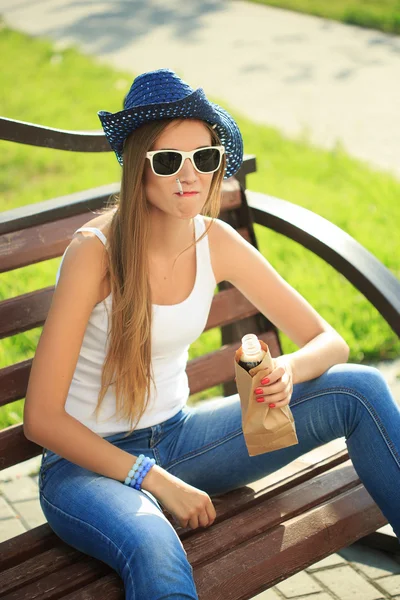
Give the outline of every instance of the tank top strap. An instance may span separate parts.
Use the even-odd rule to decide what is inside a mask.
[[[101,240],[104,245],[106,245],[107,238],[106,237],[103,233],[102,231],[97,228],[93,227],[81,227],[74,232],[76,233],[82,231],[89,231],[93,233]]]
[[[95,234],[101,241],[105,246],[106,244],[107,239],[106,237],[98,228],[92,227],[82,227],[73,232],[76,233],[82,231],[89,231]],[[56,275],[56,281],[55,285],[57,286],[61,269],[62,264],[66,253],[68,249],[68,245],[62,256]]]

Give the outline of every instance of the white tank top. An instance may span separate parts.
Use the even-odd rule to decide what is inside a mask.
[[[150,386],[152,390],[147,409],[135,429],[141,429],[158,424],[170,418],[179,412],[186,403],[190,393],[186,371],[189,346],[202,334],[207,321],[216,285],[210,258],[208,235],[196,244],[196,279],[191,293],[183,302],[172,305],[153,305],[153,316],[151,337],[152,351],[152,364],[156,386]],[[106,299],[94,306],[87,325],[75,370],[68,393],[65,407],[65,411],[102,437],[105,437],[130,430],[129,422],[124,419],[116,420],[116,402],[114,384],[109,387],[103,401],[97,422],[94,414],[100,389],[101,371],[105,358],[108,327],[108,316],[107,309],[111,311],[111,293]],[[196,241],[205,230],[204,218],[198,214],[194,219]],[[91,231],[105,244],[107,239],[99,229],[83,226],[75,231]],[[56,276],[57,286],[60,271],[65,251]]]

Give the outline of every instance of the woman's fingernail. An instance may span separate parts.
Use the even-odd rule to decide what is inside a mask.
[[[266,377],[262,379],[260,383],[264,385],[270,383],[270,380]]]
[[[262,402],[264,401],[264,397],[262,396],[260,397],[256,397],[256,401],[258,402]]]
[[[274,408],[277,406],[273,403],[272,403],[270,404],[269,405],[270,408]]]
[[[256,388],[254,393],[257,394],[263,394],[263,392],[262,388]]]

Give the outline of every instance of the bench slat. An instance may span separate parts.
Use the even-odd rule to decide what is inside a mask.
[[[28,359],[1,369],[0,370],[0,407],[14,401],[25,397],[32,363],[32,359]]]
[[[77,561],[47,575],[15,590],[4,596],[2,600],[57,600],[91,582],[95,581],[104,574],[109,574],[112,570],[110,566],[105,563],[83,555],[81,560]]]
[[[55,287],[51,286],[32,292],[28,293],[0,302],[0,339],[15,335],[43,325],[47,316],[51,303]]]
[[[103,577],[83,588],[63,597],[63,600],[124,600],[125,596],[125,592],[122,579],[116,575],[114,571],[112,573]]]
[[[296,573],[340,548],[344,547],[386,523],[384,517],[363,486],[361,485],[327,502],[293,518],[255,537],[231,551],[221,556],[215,556],[212,560],[194,570],[194,575],[200,599],[225,600],[243,600],[263,591]]]
[[[0,302],[0,339],[20,333],[39,326],[43,325],[47,316],[51,303],[55,287],[51,286]],[[233,287],[228,290],[223,290],[214,296],[205,331],[214,327],[219,327],[256,314],[258,311],[240,291]]]
[[[207,389],[224,382],[233,380],[234,376],[233,359],[234,354],[241,342],[239,341],[233,344],[227,345],[216,351],[192,360],[188,362],[187,370],[191,394]],[[31,359],[0,369],[0,406],[10,403],[25,397],[27,387],[32,363]],[[269,345],[272,356],[277,356],[279,353],[279,349],[274,332],[266,332],[258,335],[262,339]],[[0,431],[0,449],[1,447],[1,437],[2,433]]]
[[[284,492],[280,492],[272,497],[267,494],[262,494],[262,501],[230,517],[228,525],[225,518],[222,522],[216,521],[210,529],[200,531],[194,536],[186,541],[185,546],[189,560],[193,567],[208,561],[212,561],[215,556],[219,556],[228,548],[239,545],[247,540],[279,525],[301,513],[305,512],[324,502],[328,502],[337,495],[359,485],[360,481],[350,460],[330,470],[314,477],[310,480],[292,487]]]
[[[310,452],[271,474],[248,485],[221,496],[214,496],[213,501],[217,513],[218,521],[232,517],[246,507],[254,506],[267,497],[271,498],[296,486],[349,460],[348,453],[344,442],[336,441],[325,445]],[[0,568],[1,572],[14,566],[59,544],[64,544],[54,533],[47,524],[43,524],[18,536],[5,541],[0,546]],[[196,531],[175,526],[175,528],[182,539],[187,539],[192,535],[196,535]]]
[[[84,212],[53,221],[47,222],[29,227],[29,228],[0,235],[0,253],[1,263],[0,272],[4,272],[61,256],[71,240],[73,233],[80,227],[93,218],[93,214],[85,208]],[[227,184],[226,189],[221,195],[221,218],[224,218],[224,213],[241,207],[242,199],[239,182],[234,179]],[[248,234],[246,227],[244,235]]]
[[[39,579],[81,560],[83,555],[77,550],[66,544],[58,545],[47,551],[43,552],[28,559],[19,565],[2,572],[0,580],[0,597],[24,586],[29,585]]]
[[[207,389],[224,382],[233,380],[234,374],[233,356],[240,342],[222,347],[214,352],[189,361],[187,369],[191,394]],[[24,437],[22,425],[15,425],[4,429],[0,433],[0,470],[18,463],[38,454],[38,446]],[[32,360],[28,360],[1,370],[0,375],[0,388],[4,388],[2,404],[24,397],[31,367]],[[259,338],[263,340],[269,345],[272,356],[277,356],[277,344],[275,334],[270,332],[259,334]]]
[[[306,551],[300,553],[297,545],[306,545],[312,528],[312,535],[318,535],[318,550],[320,559],[338,548],[337,544],[331,551],[331,544],[337,541],[335,536],[340,535],[344,545],[354,531],[348,528],[348,519],[357,524],[356,531],[368,532],[378,519],[384,525],[386,520],[362,486],[350,460],[339,466],[334,466],[337,456],[333,455],[332,461],[323,461],[326,472],[301,483],[294,478],[290,488],[271,497],[267,490],[253,501],[243,498],[240,512],[233,515],[231,507],[225,507],[225,500],[228,504],[232,494],[221,496],[221,504],[216,504],[217,520],[211,529],[190,531],[190,536],[180,535],[195,573],[200,598],[231,598],[224,595],[225,585],[230,589],[236,589],[235,561],[251,566],[239,575],[246,595],[234,597],[249,597],[265,588],[265,580],[269,588],[283,578],[276,579],[276,558],[285,562],[285,576],[289,576],[308,565],[309,556]],[[34,561],[21,562],[19,566],[6,572],[5,580],[9,588],[4,586],[0,591],[20,587],[23,582],[32,582],[31,578],[43,572],[44,578],[22,588],[23,595],[17,598],[37,598],[36,589],[49,589],[54,577],[64,577],[64,572],[71,573],[65,566],[65,556],[60,549],[54,549],[54,557],[60,559],[56,569],[30,572],[36,566]],[[78,596],[84,598],[94,598],[98,585],[92,568],[98,561],[85,557],[77,570],[80,586],[86,586],[87,596]],[[109,568],[110,574],[107,580],[114,597],[123,600],[121,581],[118,575]],[[71,594],[75,581],[72,577],[65,579],[64,593]],[[345,505],[352,505],[351,516],[344,513],[338,501],[346,497]],[[36,565],[50,564],[51,552],[47,552],[45,557],[37,557]],[[283,557],[282,552],[295,552],[297,562]],[[339,534],[335,525],[338,518],[343,524]],[[257,576],[261,577],[263,588],[259,587]],[[225,551],[233,546],[237,548],[235,552]],[[329,530],[333,526],[336,533],[333,537]],[[46,596],[42,598],[58,598],[63,596]],[[298,560],[305,561],[300,568]],[[71,561],[77,558],[72,552]],[[22,538],[32,532],[18,536]],[[227,572],[231,581],[227,581]]]

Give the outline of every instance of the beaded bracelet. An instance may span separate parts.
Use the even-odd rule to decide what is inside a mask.
[[[142,454],[140,454],[135,463],[129,472],[124,482],[125,485],[132,487],[137,490],[141,490],[141,485],[144,478],[156,462],[155,459],[150,459]]]

